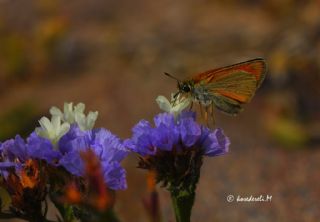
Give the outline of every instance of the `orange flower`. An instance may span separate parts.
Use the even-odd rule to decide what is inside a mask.
[[[89,194],[90,196],[88,202],[97,209],[100,210],[104,210],[111,205],[112,205],[112,200],[111,196],[108,191],[107,187],[104,181],[103,174],[100,162],[96,155],[95,154],[92,150],[88,150],[88,151],[81,153],[81,158],[82,157],[85,163],[85,178],[87,179],[88,183]]]
[[[65,195],[63,201],[68,203],[81,205],[93,208],[100,211],[104,211],[113,205],[113,197],[109,191],[107,186],[104,181],[102,167],[101,169],[101,164],[98,158],[92,150],[88,150],[81,153],[81,157],[83,158],[85,166],[85,173],[84,177],[80,180],[75,180],[68,185],[67,184]]]
[[[67,186],[65,195],[66,195],[65,197],[67,202],[73,204],[78,204],[80,203],[82,198],[81,199],[81,194],[78,188],[74,182],[72,183],[71,184]]]
[[[29,159],[29,160],[26,161],[25,166],[21,172],[21,183],[23,188],[33,188],[38,184],[40,180],[40,176],[38,163],[34,160]]]

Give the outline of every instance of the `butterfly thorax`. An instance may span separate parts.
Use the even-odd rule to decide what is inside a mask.
[[[189,80],[182,82],[178,83],[178,87],[179,91],[180,92],[185,95],[192,97],[192,99],[196,102],[201,102],[201,104],[207,106],[211,104],[212,102],[212,96],[209,92],[207,88],[204,84],[199,83],[195,84],[194,80]]]

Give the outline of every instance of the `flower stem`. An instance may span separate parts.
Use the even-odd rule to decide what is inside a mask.
[[[175,190],[177,191],[171,191],[171,197],[174,210],[176,219],[176,222],[190,222],[190,219],[193,205],[195,197],[195,193],[194,191],[180,190],[181,191]]]

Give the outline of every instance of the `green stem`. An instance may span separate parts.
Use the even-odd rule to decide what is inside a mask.
[[[193,205],[195,197],[195,192],[191,191],[192,192],[185,190],[182,190],[178,191],[171,191],[171,197],[174,210],[176,219],[176,222],[190,222],[190,219]]]
[[[102,222],[106,221],[115,222],[120,222],[119,218],[117,216],[113,210],[114,209],[110,209],[106,211],[100,216],[100,220],[98,220]]]

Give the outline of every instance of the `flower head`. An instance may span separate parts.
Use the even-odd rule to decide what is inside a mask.
[[[42,160],[54,167],[62,166],[70,173],[76,176],[84,176],[85,170],[84,161],[80,154],[85,151],[91,150],[96,155],[102,166],[103,179],[110,189],[118,190],[119,189],[126,189],[127,185],[126,186],[125,170],[121,167],[120,162],[128,155],[128,150],[122,145],[122,141],[106,129],[92,129],[88,130],[88,128],[92,128],[98,114],[97,112],[90,112],[87,117],[83,113],[85,106],[81,103],[73,107],[71,103],[65,103],[64,110],[64,114],[56,107],[51,108],[52,117],[50,121],[47,117],[42,117],[39,122],[40,126],[25,140],[18,136],[14,139],[8,140],[0,144],[0,174],[6,177],[11,169],[18,169],[25,165],[26,159],[38,160]],[[65,121],[62,124],[61,117]]]
[[[38,135],[49,140],[55,145],[64,134],[67,133],[70,127],[70,124],[65,122],[61,124],[61,117],[59,116],[54,116],[56,115],[52,116],[51,121],[46,117],[42,117],[39,121],[40,127],[37,127],[35,130]]]
[[[60,140],[59,145],[60,149],[63,153],[63,155],[59,162],[59,164],[72,174],[79,176],[83,176],[85,171],[84,163],[80,153],[91,149],[101,163],[104,179],[109,188],[115,190],[122,189],[126,189],[125,170],[121,167],[120,162],[127,156],[128,152],[122,144],[119,138],[114,135],[109,131],[105,129],[97,129],[86,131],[81,131],[77,126],[73,126],[69,132]]]
[[[63,218],[78,218],[76,214],[70,214],[68,203],[77,206],[77,212],[85,212],[87,220],[93,221],[106,219],[105,214],[112,208],[114,201],[114,190],[127,189],[126,174],[120,163],[127,156],[128,151],[123,145],[122,141],[106,129],[92,129],[99,112],[90,112],[87,116],[83,113],[85,106],[81,103],[73,107],[72,103],[65,103],[64,112],[55,107],[51,108],[51,120],[43,116],[39,121],[40,127],[37,127],[25,140],[18,135],[14,138],[0,143],[0,172],[2,193],[6,192],[11,202],[4,206],[9,210],[8,217],[18,216],[29,221],[44,221],[46,217],[46,211],[43,207],[49,193]],[[6,203],[3,199],[2,206]],[[90,210],[90,218],[87,218]]]
[[[142,120],[133,128],[133,134],[132,138],[125,140],[124,145],[134,152],[138,153],[141,157],[139,167],[155,171],[157,175],[157,181],[169,186],[169,189],[179,189],[182,187],[187,188],[196,184],[198,179],[203,156],[217,156],[227,153],[230,142],[221,129],[210,130],[210,129],[197,123],[194,112],[189,112],[184,111],[175,119],[174,114],[166,113],[158,114],[154,119],[154,128],[148,121]]]
[[[3,142],[0,146],[1,157],[3,160],[5,159],[9,161],[17,162],[21,162],[25,161],[28,157],[27,147],[24,141],[21,137],[20,135],[15,135],[17,136],[13,139],[10,139]]]
[[[72,102],[70,103],[64,103],[64,108],[63,112],[58,108],[54,106],[50,108],[50,114],[53,116],[60,116],[61,120],[62,120],[71,124],[75,122],[75,115],[78,113],[83,113],[85,109],[85,104],[81,103],[79,103],[73,107],[73,103]]]
[[[210,156],[214,156],[214,154],[223,154],[227,152],[230,141],[223,133],[221,129],[211,130],[204,126],[198,124],[195,119],[195,113],[191,112],[182,112],[175,122],[173,114],[165,113],[158,114],[154,119],[155,125],[153,128],[148,121],[142,120],[133,128],[133,136],[125,141],[125,146],[134,152],[136,152],[142,156],[153,155],[157,155],[157,151],[181,151],[196,148],[204,155]]]
[[[75,120],[78,125],[79,125],[80,129],[84,131],[84,130],[88,130],[93,128],[96,120],[98,116],[98,112],[96,111],[94,112],[90,111],[86,117],[85,114],[81,113],[77,113],[75,116]]]
[[[61,120],[70,124],[77,123],[81,130],[86,131],[84,130],[89,130],[93,128],[96,120],[98,116],[98,112],[96,111],[94,112],[90,111],[87,116],[84,113],[85,108],[85,104],[81,103],[76,104],[78,105],[73,106],[73,103],[64,103],[64,112],[63,112],[58,108],[54,106],[50,109],[50,114],[53,116],[58,116],[62,119]]]
[[[56,161],[60,159],[62,155],[59,151],[54,149],[52,143],[47,139],[41,137],[34,132],[25,140],[18,135],[13,139],[8,140],[3,142],[0,147],[0,156],[1,154],[0,161],[1,159],[0,165],[4,169],[7,164],[7,168],[14,166],[19,169],[28,159],[35,159],[44,160],[48,163],[54,165]]]

